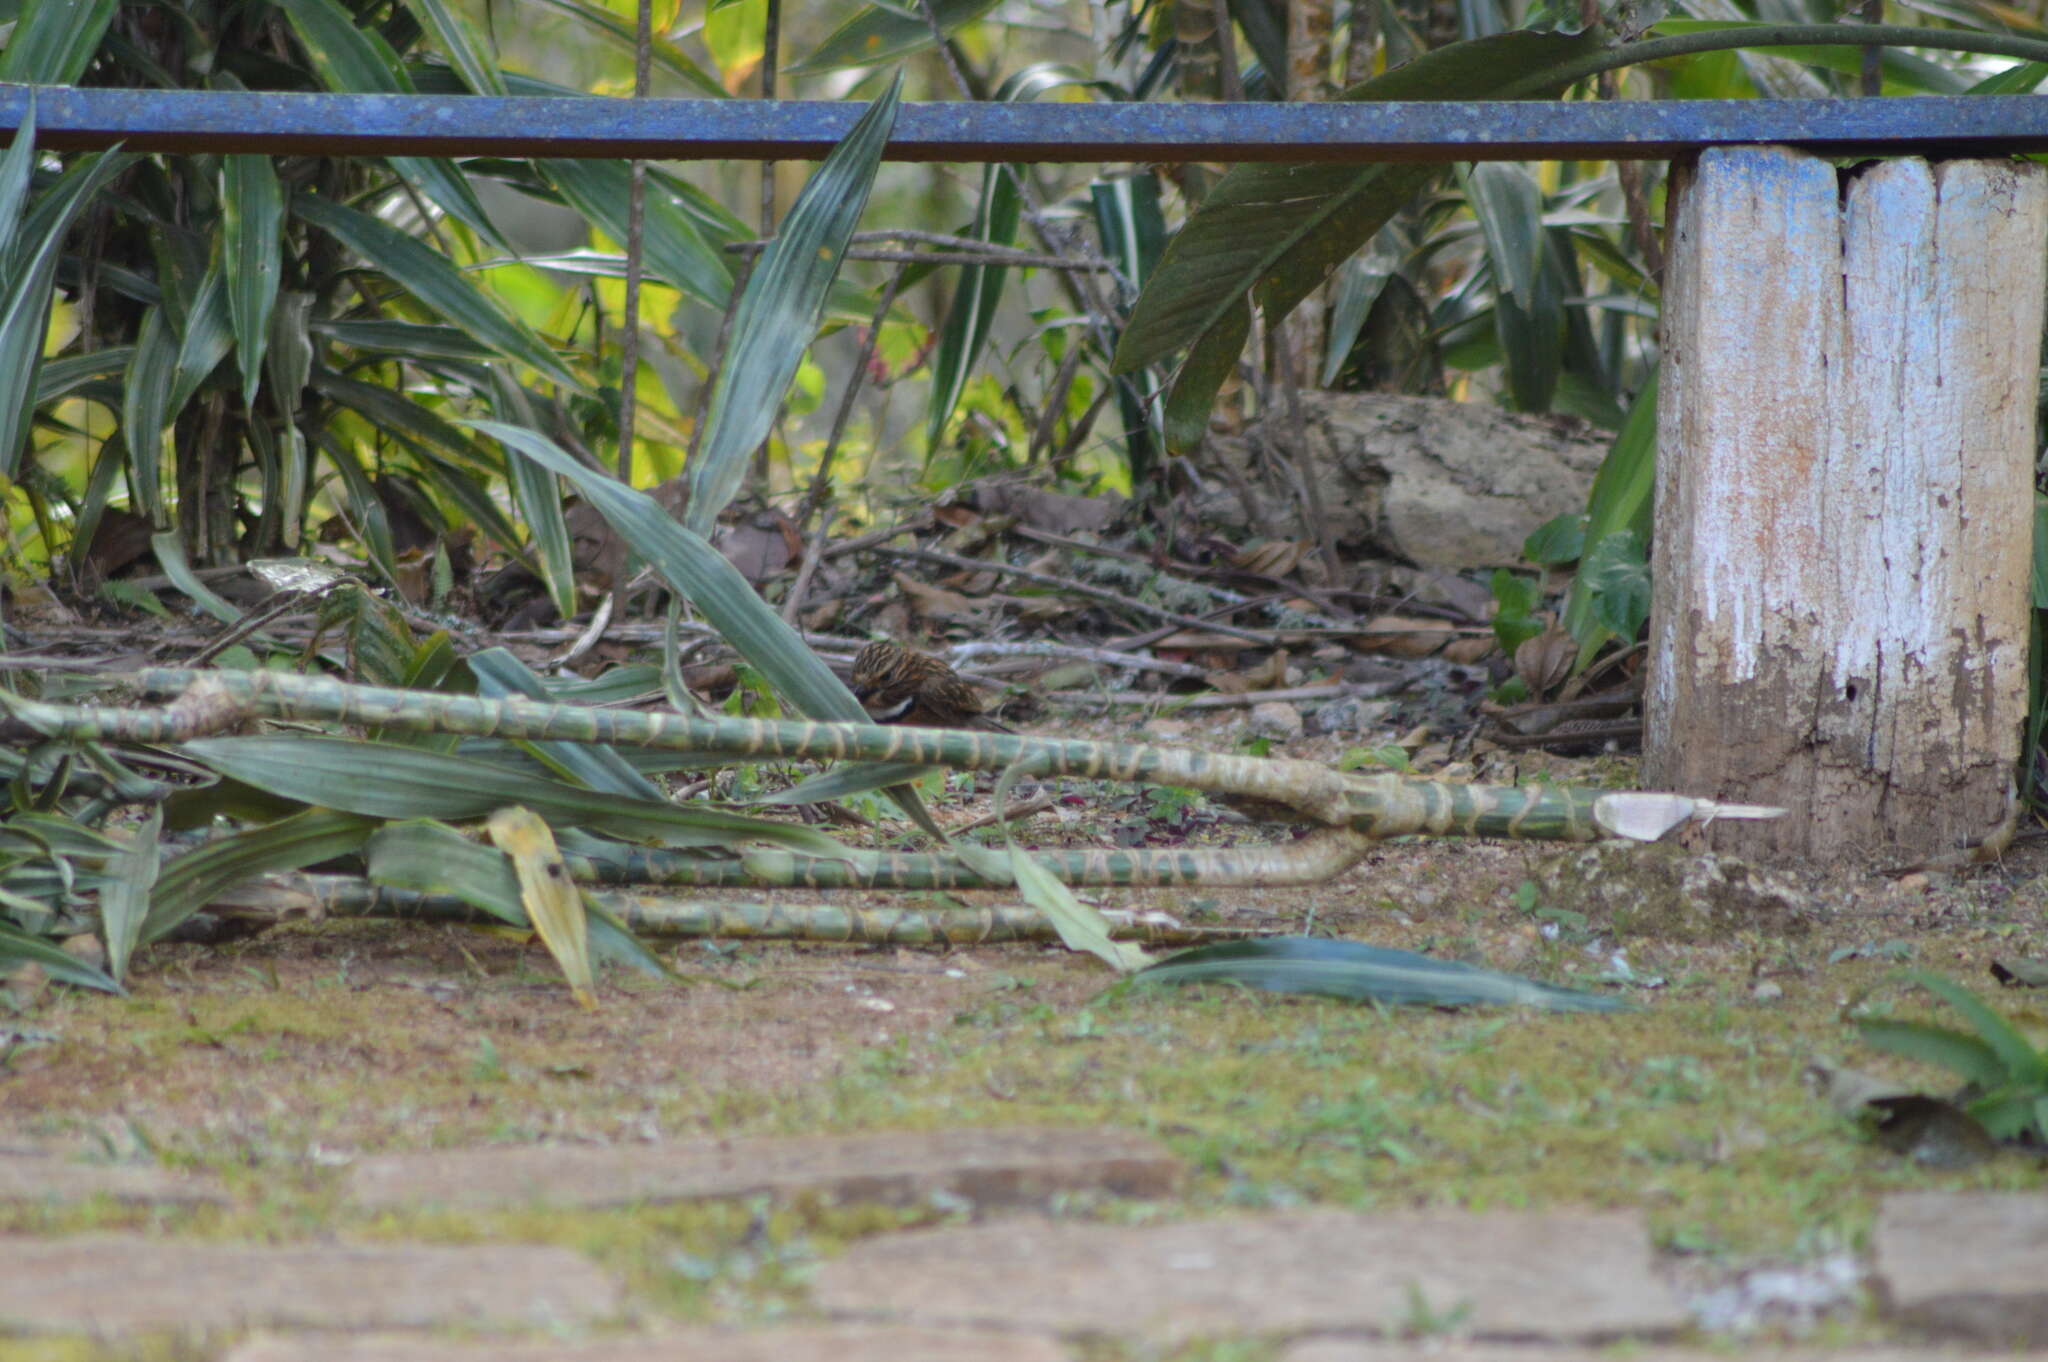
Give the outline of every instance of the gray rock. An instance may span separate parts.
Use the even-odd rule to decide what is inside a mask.
[[[1132,1335],[1167,1344],[1223,1335],[1329,1332],[1398,1332],[1412,1321],[1419,1303],[1441,1317],[1462,1311],[1463,1329],[1485,1336],[1576,1340],[1670,1333],[1686,1326],[1687,1315],[1673,1293],[1650,1271],[1651,1254],[1643,1219],[1635,1213],[1537,1214],[1434,1213],[1377,1215],[1321,1211],[1148,1226],[1024,1222],[903,1234],[864,1240],[819,1271],[813,1296],[827,1311],[933,1325],[960,1324],[1038,1331]]]
[[[1304,730],[1304,722],[1298,709],[1290,703],[1275,700],[1263,702],[1253,706],[1248,716],[1248,725],[1254,734],[1283,742],[1298,738]]]
[[[1318,482],[1325,516],[1342,548],[1392,553],[1419,566],[1456,568],[1516,564],[1528,533],[1558,515],[1582,510],[1591,481],[1608,449],[1608,436],[1569,419],[1510,413],[1490,405],[1393,394],[1304,392],[1302,398],[1307,449],[1295,452],[1292,416],[1283,404],[1270,436]],[[1228,478],[1216,478],[1198,503],[1205,524],[1291,539],[1317,537],[1302,525],[1293,497],[1261,497],[1259,507],[1247,512]],[[1257,429],[1244,436],[1210,438],[1209,455],[1234,465],[1254,490],[1262,483],[1252,453]]]
[[[1908,1324],[1935,1334],[2005,1347],[2038,1346],[2048,1339],[2048,1195],[1995,1191],[1895,1193],[1883,1199],[1873,1237],[1875,1271],[1889,1311]]]
[[[499,1146],[363,1158],[349,1171],[348,1194],[361,1205],[386,1208],[426,1204],[483,1207],[547,1204],[599,1207],[741,1196],[813,1194],[835,1200],[912,1204],[937,1197],[986,1207],[1042,1204],[1058,1193],[1090,1190],[1131,1197],[1160,1197],[1174,1191],[1182,1172],[1180,1161],[1149,1137],[1125,1131],[1024,1128],[722,1139],[616,1146],[562,1145]]]
[[[0,1334],[13,1331],[110,1335],[163,1330],[198,1331],[265,1325],[305,1328],[416,1328],[434,1326],[551,1326],[609,1316],[618,1309],[618,1289],[592,1263],[574,1251],[556,1247],[290,1244],[238,1245],[126,1235],[90,1235],[55,1239],[0,1236]]]
[[[775,1327],[743,1331],[700,1329],[579,1342],[454,1342],[433,1338],[281,1336],[251,1340],[229,1352],[223,1362],[1066,1362],[1068,1354],[1055,1340],[1043,1336],[892,1328],[853,1324]]]

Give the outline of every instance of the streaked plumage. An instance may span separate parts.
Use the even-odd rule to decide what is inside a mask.
[[[868,643],[855,658],[849,685],[871,718],[882,723],[922,727],[965,728],[1004,732],[1011,731],[985,715],[981,694],[942,660],[887,641]]]

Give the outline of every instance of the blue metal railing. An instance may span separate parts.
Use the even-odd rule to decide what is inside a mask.
[[[903,105],[886,155],[891,160],[1131,162],[1226,161],[1427,161],[1578,159],[1671,159],[1713,145],[1787,144],[1827,155],[1994,155],[2048,150],[2048,95],[1803,100],[1251,104],[1129,103],[1050,104],[930,103]],[[664,159],[817,159],[845,135],[863,106],[849,102],[319,94],[0,86],[0,139],[18,129],[33,93],[39,145],[88,151],[119,144],[138,151],[589,157]]]

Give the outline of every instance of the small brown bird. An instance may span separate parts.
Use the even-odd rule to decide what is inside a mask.
[[[1012,731],[985,715],[981,694],[942,660],[885,640],[868,643],[855,658],[849,686],[870,716],[878,722],[908,726],[975,729],[1008,733]]]

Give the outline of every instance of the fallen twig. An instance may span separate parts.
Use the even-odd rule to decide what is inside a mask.
[[[1405,680],[1360,683],[1336,682],[1297,687],[1229,693],[1220,692],[1186,695],[1163,692],[1124,691],[1099,692],[1085,691],[1058,691],[1043,693],[1039,698],[1048,704],[1079,707],[1156,706],[1184,709],[1243,708],[1270,701],[1282,702],[1347,698],[1377,698],[1403,690],[1409,683]]]

